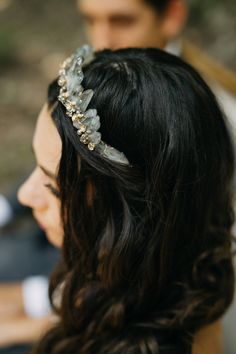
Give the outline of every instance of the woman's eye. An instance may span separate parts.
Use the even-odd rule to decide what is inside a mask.
[[[58,190],[50,184],[44,184],[45,187],[50,190],[50,191],[55,197],[60,198],[60,194]]]

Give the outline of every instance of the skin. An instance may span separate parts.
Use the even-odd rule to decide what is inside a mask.
[[[57,191],[56,175],[61,155],[61,140],[56,128],[50,116],[50,112],[45,104],[39,115],[33,139],[33,148],[36,160],[36,167],[29,177],[21,187],[18,192],[18,199],[22,204],[31,208],[34,216],[39,225],[45,232],[49,241],[50,242],[57,247],[61,247],[63,239],[63,232],[60,215],[60,201],[55,194]]]
[[[33,148],[35,153],[37,164],[32,174],[19,190],[19,200],[25,205],[33,209],[33,214],[39,222],[45,225],[45,231],[50,242],[59,247],[61,247],[63,240],[63,235],[60,217],[60,203],[58,198],[52,193],[51,188],[56,189],[56,177],[62,149],[60,137],[54,124],[50,116],[50,112],[45,104],[39,115],[33,139]],[[19,304],[18,308],[13,309],[9,305],[9,314],[7,318],[6,327],[3,320],[5,334],[0,340],[5,346],[7,342],[15,343],[24,342],[31,342],[37,340],[42,332],[48,329],[52,322],[52,317],[43,318],[38,320],[30,319],[23,315],[23,306]],[[221,332],[221,322],[217,321],[211,325],[205,327],[198,332],[194,338],[192,354],[223,354],[223,344]],[[88,183],[88,204],[92,203],[93,187]],[[21,331],[16,338],[11,336],[17,324],[21,324]],[[11,317],[13,310],[18,311],[18,317]],[[20,288],[14,290],[18,295],[20,292]],[[6,300],[7,296],[5,296],[4,306],[6,306]],[[48,183],[51,186],[49,190]],[[0,322],[0,330],[1,328],[1,320]]]
[[[50,116],[50,112],[45,104],[39,115],[33,139],[33,147],[37,163],[35,169],[27,180],[21,187],[18,194],[20,202],[33,209],[33,214],[38,222],[44,226],[46,234],[50,242],[60,248],[63,241],[63,234],[60,216],[60,201],[54,194],[54,190],[57,190],[56,177],[61,154],[62,147],[60,137],[54,124]],[[20,284],[4,285],[0,290],[0,347],[16,344],[25,343],[31,343],[37,341],[43,333],[49,329],[55,319],[51,316],[38,319],[28,318],[24,312],[21,288]],[[221,330],[221,323],[218,321],[213,324],[205,327],[198,332],[194,338],[192,354],[222,354],[223,350]],[[92,203],[93,187],[88,183],[88,204]]]
[[[54,317],[46,317],[38,319],[34,319],[28,318],[23,314],[13,318],[10,317],[6,318],[0,318],[0,347],[6,347],[14,345],[29,344],[35,342],[53,325],[54,321]]]
[[[77,0],[78,7],[83,16],[89,40],[97,50],[106,48],[145,47],[157,47],[164,48],[168,42],[179,36],[186,22],[187,14],[187,8],[184,0],[172,0],[164,14],[159,14],[143,0]],[[39,115],[33,140],[33,148],[35,153],[37,164],[34,171],[20,189],[18,195],[21,203],[32,208],[34,216],[45,232],[50,242],[60,248],[63,240],[63,235],[60,217],[60,201],[53,193],[57,190],[56,175],[61,154],[61,143],[59,135],[50,117],[46,104]],[[21,283],[0,286],[0,347],[23,343],[31,343],[37,341],[43,333],[53,324],[53,316],[39,319],[28,318],[24,313]],[[223,354],[223,349],[220,320],[200,330],[194,338],[192,354]],[[88,183],[88,204],[92,203],[93,187]]]
[[[60,201],[58,197],[58,192],[56,179],[61,153],[62,146],[60,137],[51,117],[51,113],[46,104],[45,104],[42,109],[37,120],[33,141],[33,149],[36,160],[36,165],[33,172],[20,188],[18,192],[18,199],[24,205],[32,208],[33,215],[41,228],[43,228],[48,239],[54,246],[61,248],[63,241],[63,229],[61,224],[60,211]],[[11,284],[5,284],[0,286],[0,347],[11,346],[15,344],[28,343],[36,342],[47,329],[56,321],[53,315],[40,318],[29,318],[24,312],[23,300],[21,283],[15,283]],[[93,187],[89,182],[87,187],[88,203],[89,206],[93,201]]]
[[[38,319],[29,318],[24,314],[23,305],[23,301],[20,301],[21,297],[21,288],[20,284],[9,285],[1,286],[0,297],[0,347],[5,347],[11,345],[17,344],[32,343],[37,341],[43,333],[44,333],[55,323],[56,318],[52,316],[49,316]],[[223,354],[223,342],[222,337],[221,322],[217,321],[211,325],[205,327],[198,332],[194,338],[192,354]]]
[[[61,224],[60,211],[60,200],[55,194],[57,190],[56,176],[61,154],[61,140],[50,116],[50,112],[45,104],[39,114],[33,139],[33,148],[36,159],[36,166],[33,172],[21,187],[18,192],[18,198],[22,204],[32,208],[33,215],[41,227],[45,232],[49,241],[57,247],[61,247],[63,239],[63,232]],[[17,344],[32,343],[37,341],[50,327],[54,323],[55,319],[53,315],[40,318],[30,318],[24,313],[23,297],[21,283],[13,283],[11,284],[5,284],[0,286],[0,347],[5,347]]]
[[[224,352],[223,347],[223,343],[222,328],[221,321],[218,321],[214,323],[201,329],[196,335],[194,339],[193,346],[192,354],[223,354]]]
[[[0,286],[0,348],[14,345],[25,344],[29,344],[37,341],[54,323],[56,319],[54,315],[37,318],[29,318],[24,312],[24,308],[23,301],[21,283],[13,283],[11,284],[5,284]]]
[[[184,0],[171,0],[165,12],[161,14],[156,11],[148,4],[143,0],[77,0],[79,11],[83,17],[88,37],[92,45],[98,50],[109,48],[115,49],[129,47],[155,47],[164,48],[167,42],[179,36],[185,24],[187,15],[187,8]]]

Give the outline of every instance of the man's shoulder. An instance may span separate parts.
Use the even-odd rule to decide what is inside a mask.
[[[230,127],[231,126],[236,138],[236,73],[220,64],[214,59],[209,56],[203,50],[199,48],[195,45],[184,39],[182,43],[182,47],[181,56],[184,60],[194,67],[203,77],[210,87],[216,96],[219,103],[229,122]]]
[[[210,87],[211,87],[217,98],[219,103],[223,108],[224,111],[226,115],[232,123],[236,126],[236,95],[234,95],[216,82],[212,81],[209,81],[208,83]]]
[[[233,97],[236,98],[236,72],[226,67],[214,58],[210,56],[202,49],[193,43],[186,39],[182,40],[181,56],[184,60],[194,67],[207,81],[209,80],[216,83],[220,87],[227,92]]]

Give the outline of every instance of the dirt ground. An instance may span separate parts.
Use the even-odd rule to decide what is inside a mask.
[[[13,183],[32,168],[34,161],[31,151],[31,140],[36,117],[45,98],[47,85],[57,74],[58,66],[62,59],[85,41],[85,37],[82,27],[82,21],[76,9],[75,0],[50,0],[46,1],[32,0],[0,0],[0,132],[0,193],[9,191]],[[200,7],[199,2],[192,0],[192,15],[185,34],[197,43],[216,59],[232,69],[236,70],[236,44],[235,40],[236,28],[236,21],[235,0],[225,0],[223,5],[213,6],[211,0],[205,2],[204,8]],[[219,3],[215,0],[215,4]]]

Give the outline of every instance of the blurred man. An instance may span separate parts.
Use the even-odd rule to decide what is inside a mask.
[[[186,23],[188,15],[188,8],[185,0],[76,0],[79,10],[83,17],[89,40],[96,49],[110,48],[114,49],[128,47],[158,47],[163,48],[172,53],[181,56],[192,64],[201,71],[217,94],[220,100],[224,105],[225,110],[231,119],[231,123],[234,128],[236,127],[236,104],[234,96],[230,93],[236,93],[236,80],[231,73],[217,65],[194,46],[182,40],[181,35]],[[20,284],[13,285],[19,290]],[[199,334],[205,336],[205,332]],[[12,303],[8,297],[10,303],[9,308]],[[33,336],[27,340],[31,341]],[[35,338],[37,337],[37,333],[35,333]]]
[[[178,37],[185,25],[187,16],[187,7],[184,0],[105,0],[78,0],[79,9],[84,19],[87,32],[92,44],[96,49],[134,47],[157,47],[164,48],[169,42]]]
[[[195,46],[182,38],[182,33],[187,21],[188,13],[188,7],[185,0],[77,0],[78,8],[83,17],[88,37],[92,45],[97,49],[110,48],[115,49],[129,47],[158,47],[180,56],[196,68],[204,77],[215,93],[228,118],[229,128],[234,142],[236,142],[236,74],[222,67]],[[236,342],[234,334],[236,323],[236,298],[231,308],[225,318],[224,330],[226,353],[236,353]],[[201,335],[205,336],[205,332]]]
[[[195,67],[205,78],[215,92],[227,115],[235,138],[236,138],[236,74],[222,67],[192,44],[182,39],[181,35],[186,24],[188,13],[188,7],[185,0],[81,0],[77,0],[78,8],[83,17],[88,37],[92,45],[98,50],[106,48],[110,48],[114,49],[128,47],[157,47],[165,49],[173,54],[179,55],[184,59]]]

